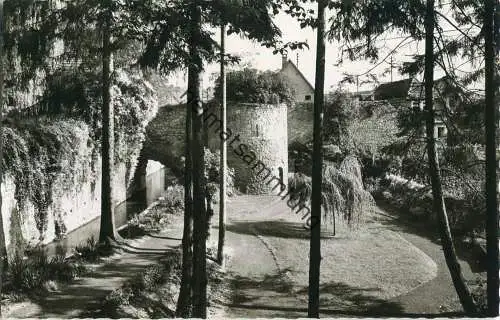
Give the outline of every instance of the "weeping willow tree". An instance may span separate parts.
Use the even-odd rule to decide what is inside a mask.
[[[337,217],[348,226],[351,228],[355,228],[361,225],[363,214],[370,211],[373,207],[375,202],[370,193],[364,189],[362,180],[361,165],[358,159],[353,156],[348,156],[338,165],[331,163],[326,164],[323,169],[322,192],[322,209],[323,219],[329,223],[334,224]],[[303,205],[310,203],[311,199],[312,187],[311,178],[303,173],[297,173],[289,179],[290,198],[295,201]]]

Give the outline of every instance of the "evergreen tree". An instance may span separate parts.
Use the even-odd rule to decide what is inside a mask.
[[[476,311],[476,307],[470,291],[465,283],[457,257],[453,243],[444,201],[439,163],[437,156],[436,144],[434,135],[435,121],[435,115],[433,89],[434,81],[434,27],[435,23],[434,0],[427,0],[426,6],[425,25],[425,107],[427,151],[429,164],[429,175],[431,180],[434,210],[438,219],[438,227],[444,254],[452,279],[458,295],[463,306],[468,315],[475,315]]]
[[[119,236],[116,231],[114,212],[115,205],[113,183],[115,155],[114,132],[114,110],[111,93],[111,86],[114,69],[114,54],[130,45],[134,41],[140,41],[143,33],[147,31],[147,27],[136,15],[137,5],[132,1],[110,0],[103,1],[97,0],[76,0],[65,4],[62,8],[54,11],[51,17],[57,24],[55,30],[54,39],[63,39],[65,48],[63,58],[72,62],[97,68],[99,63],[95,56],[100,57],[102,84],[101,99],[102,105],[100,117],[102,121],[101,147],[102,153],[101,200],[101,221],[99,237],[99,242],[108,245],[112,241],[118,240]],[[98,42],[101,46],[95,46]]]
[[[4,49],[3,51],[4,43],[3,39],[4,29],[4,5],[3,0],[0,0],[0,185],[2,184],[3,178],[3,166],[2,168],[3,160],[3,109],[4,71]],[[4,272],[7,266],[7,254],[5,236],[3,224],[2,203],[2,195],[0,191],[0,297],[2,289]],[[1,305],[0,307],[0,317],[1,315]]]
[[[486,160],[486,227],[488,268],[487,273],[487,295],[488,315],[496,318],[499,314],[499,263],[498,258],[499,254],[498,233],[498,207],[497,196],[498,198],[497,179],[497,158],[498,144],[496,135],[498,119],[498,96],[497,98],[499,76],[496,64],[499,37],[499,21],[498,2],[494,1],[486,0],[484,10],[485,14],[484,18],[485,50],[485,92],[486,96],[485,107]]]

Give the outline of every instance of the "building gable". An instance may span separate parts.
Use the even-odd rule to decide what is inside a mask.
[[[287,78],[295,92],[295,101],[299,103],[305,103],[310,102],[310,103],[314,102],[314,88],[297,67],[292,61],[288,60],[287,61],[283,61],[282,68],[279,73]]]

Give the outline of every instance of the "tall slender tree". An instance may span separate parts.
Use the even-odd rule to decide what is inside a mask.
[[[113,55],[111,47],[111,33],[112,15],[111,2],[114,0],[105,0],[105,11],[103,15],[102,28],[102,111],[102,139],[101,143],[102,151],[102,168],[101,191],[101,213],[99,242],[106,243],[110,240],[116,240],[117,236],[115,225],[113,193],[114,155],[114,113],[111,94],[111,77],[113,70]]]
[[[311,227],[309,277],[309,293],[308,316],[312,318],[319,318],[319,294],[320,274],[321,252],[321,222],[322,174],[323,156],[322,152],[323,132],[324,83],[325,71],[325,11],[327,2],[324,0],[318,0],[317,37],[315,86],[314,109],[313,140],[312,179],[311,212]]]
[[[192,182],[192,161],[191,152],[192,146],[191,142],[192,122],[192,111],[190,102],[192,90],[188,90],[188,101],[186,109],[185,130],[185,159],[184,182],[184,221],[182,243],[182,266],[181,285],[176,308],[176,316],[185,318],[189,318],[191,314],[192,281],[193,265],[193,252],[192,248],[193,238],[193,205]],[[191,79],[194,74],[194,68],[189,68],[188,73],[188,84],[194,83]]]
[[[99,242],[106,245],[120,238],[116,230],[115,219],[115,209],[113,183],[113,178],[115,174],[115,149],[114,138],[115,134],[114,117],[114,109],[111,89],[114,70],[114,54],[130,45],[134,41],[141,41],[143,33],[149,31],[147,24],[141,18],[141,10],[147,11],[148,7],[142,6],[135,1],[99,0],[75,0],[64,4],[62,8],[56,11],[52,18],[59,24],[55,37],[63,39],[68,57],[92,65],[97,64],[99,58],[102,69],[101,115],[102,121],[101,149],[102,153],[101,192],[101,214],[99,238]],[[94,46],[94,40],[98,34],[101,38],[101,47]],[[128,61],[122,63],[128,63],[133,64]]]
[[[136,18],[134,13],[135,7],[133,2],[129,1],[103,0],[77,0],[65,3],[61,8],[50,8],[51,15],[42,22],[41,30],[45,32],[44,36],[47,43],[56,40],[63,40],[65,51],[62,57],[75,61],[79,64],[90,65],[99,70],[98,64],[102,65],[102,90],[101,94],[102,102],[101,110],[102,124],[101,148],[102,152],[101,201],[101,214],[99,242],[106,244],[111,240],[115,240],[119,237],[115,226],[113,190],[114,162],[114,116],[111,93],[113,66],[113,54],[124,47],[132,41],[137,39],[144,30],[142,22]],[[100,42],[96,41],[99,36]]]
[[[220,180],[219,197],[220,195],[219,204],[219,232],[218,239],[217,260],[220,265],[224,266],[224,248],[225,242],[226,220],[226,196],[227,190],[226,186],[227,162],[227,148],[225,139],[220,139]],[[224,20],[221,25],[221,42],[220,69],[221,93],[221,103],[220,110],[222,125],[222,132],[226,132],[227,123],[226,122],[226,80],[225,57],[225,49],[226,25]]]
[[[446,262],[454,285],[462,305],[465,311],[468,315],[476,315],[477,309],[469,289],[466,284],[456,254],[449,225],[443,194],[440,170],[434,133],[435,123],[435,115],[433,89],[434,83],[434,31],[435,21],[434,0],[427,0],[426,4],[425,25],[425,68],[424,73],[425,85],[426,139],[426,144],[429,166],[429,176],[431,181],[434,211],[437,216],[439,232],[442,246]]]
[[[3,9],[4,1],[0,0],[0,185],[2,184],[3,178],[3,165],[2,167],[3,159],[3,96],[4,84],[4,49],[3,51],[4,43],[3,39],[4,31],[4,11]],[[0,297],[2,292],[3,278],[4,272],[7,266],[7,254],[4,230],[3,224],[2,205],[2,195],[0,191]],[[0,318],[1,316],[1,304],[0,306]]]
[[[193,262],[192,291],[193,317],[200,318],[206,318],[207,313],[207,285],[206,256],[207,221],[206,200],[205,194],[206,190],[205,185],[204,150],[203,109],[201,99],[200,80],[203,67],[203,62],[199,50],[199,44],[201,41],[202,16],[199,1],[193,0],[190,6],[191,18],[189,44],[190,63],[189,68],[193,69],[188,85],[188,99],[192,114],[192,166],[193,188]]]
[[[486,216],[487,260],[488,260],[487,277],[487,296],[488,316],[495,317],[499,315],[499,263],[498,258],[499,254],[498,233],[498,205],[497,198],[498,194],[497,183],[497,144],[496,137],[497,123],[498,119],[496,94],[498,85],[498,77],[496,68],[495,39],[495,33],[498,33],[499,24],[495,26],[496,4],[499,1],[491,0],[485,0],[484,17],[485,51],[485,116],[486,150]]]

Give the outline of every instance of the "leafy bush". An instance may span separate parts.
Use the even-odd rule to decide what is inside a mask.
[[[155,289],[160,285],[165,282],[166,273],[169,271],[166,266],[158,264],[156,265],[152,265],[147,267],[141,275],[141,276],[135,279],[131,284],[135,292],[142,290],[151,291]]]
[[[135,217],[131,219],[126,227],[122,229],[118,232],[120,236],[126,239],[133,239],[140,238],[146,235],[147,231],[145,227],[139,223],[137,217],[136,219]]]
[[[100,260],[100,257],[103,253],[98,243],[94,237],[95,236],[91,236],[91,237],[87,239],[85,243],[77,245],[75,248],[76,255],[80,258],[85,261],[92,262],[96,262]]]
[[[128,226],[119,232],[121,236],[130,239],[141,237],[152,231],[160,231],[169,221],[171,215],[180,214],[183,212],[184,206],[184,190],[183,186],[177,184],[172,186],[168,186],[162,197],[160,197],[157,204],[145,211],[131,218],[128,223]]]
[[[227,99],[230,101],[252,103],[267,103],[271,104],[280,103],[285,103],[289,104],[293,102],[294,96],[294,91],[287,80],[281,74],[268,71],[264,72],[260,72],[255,69],[246,68],[240,71],[233,71],[228,73],[226,81],[227,87]],[[220,98],[221,94],[220,80],[218,78],[215,89],[215,96]]]
[[[127,287],[123,288],[121,288],[114,290],[107,296],[106,296],[104,304],[104,309],[110,309],[115,308],[121,305],[129,305],[131,297],[133,297],[133,292],[131,288]]]
[[[475,279],[466,281],[471,290],[472,295],[478,307],[479,311],[483,315],[487,315],[488,308],[487,305],[487,290],[486,285],[487,287],[485,276],[479,276]]]
[[[209,149],[205,147],[205,173],[207,181],[207,188],[210,193],[210,197],[215,201],[217,201],[215,195],[219,192],[218,187],[220,184],[220,152],[218,151],[213,152]],[[227,166],[226,169],[227,170],[226,177],[226,185],[227,195],[231,196],[235,193],[234,180],[234,176],[235,174],[234,169]]]
[[[68,261],[63,255],[57,255],[53,257],[48,257],[46,253],[43,249],[35,249],[27,256],[22,256],[17,253],[9,263],[7,271],[7,282],[10,290],[23,292],[28,294],[35,290],[43,290],[44,284],[50,281],[70,282],[80,275],[85,271],[85,267],[77,263]]]
[[[180,211],[184,209],[184,187],[178,184],[172,186],[168,186],[164,194],[161,204],[166,207],[176,211]]]
[[[108,315],[113,314],[120,306],[143,302],[151,299],[151,294],[155,294],[161,299],[166,299],[164,291],[160,288],[167,283],[174,283],[178,285],[180,281],[179,277],[180,269],[181,254],[179,250],[169,252],[161,259],[160,263],[148,266],[140,273],[125,283],[122,287],[111,292],[105,299],[103,309]],[[172,295],[168,298],[172,299]]]
[[[435,223],[435,215],[433,212],[433,205],[432,196],[429,186],[421,184],[393,175],[387,175],[385,180],[380,181],[381,190],[375,194],[384,195],[384,191],[389,191],[385,195],[390,195],[390,198],[386,198],[392,205],[398,208],[400,212],[409,213],[410,216],[427,223]],[[459,198],[446,193],[444,198],[451,231],[455,237],[459,239],[468,236],[473,236],[483,231],[485,222],[484,214],[477,214],[483,210],[484,204],[473,202],[467,199]]]

